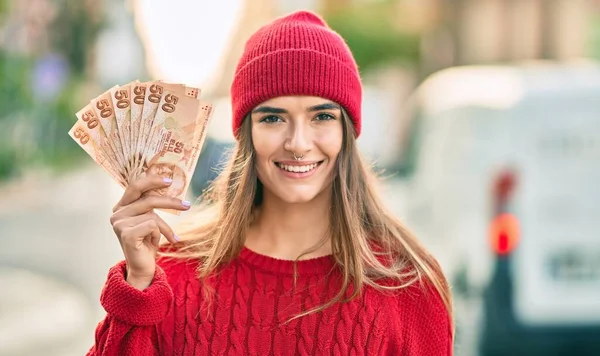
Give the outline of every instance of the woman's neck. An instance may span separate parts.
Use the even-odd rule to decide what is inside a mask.
[[[329,232],[330,220],[330,192],[323,192],[309,202],[291,204],[267,193],[264,196],[256,218],[248,232],[245,243],[248,248],[258,253],[276,258],[288,260],[294,260],[302,255],[302,259],[308,259],[331,254],[331,248]]]

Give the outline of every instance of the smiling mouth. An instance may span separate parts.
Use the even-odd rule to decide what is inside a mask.
[[[303,165],[289,165],[277,162],[275,162],[275,165],[279,167],[281,169],[288,172],[295,173],[304,173],[309,172],[315,169],[324,162],[320,161],[315,163]]]

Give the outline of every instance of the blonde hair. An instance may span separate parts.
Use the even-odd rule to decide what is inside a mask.
[[[347,114],[342,110],[344,136],[341,150],[337,159],[337,171],[332,184],[331,239],[333,257],[343,276],[342,287],[335,297],[317,308],[303,312],[295,318],[325,309],[334,304],[343,300],[350,285],[355,286],[349,300],[359,295],[364,284],[382,291],[398,290],[426,280],[440,295],[452,321],[452,306],[449,286],[437,262],[410,232],[385,208],[376,191],[378,177],[363,160],[357,148],[352,124]],[[206,280],[220,266],[236,258],[243,248],[245,232],[252,222],[255,208],[261,204],[262,194],[262,185],[258,179],[255,164],[255,155],[251,135],[251,119],[246,117],[241,126],[237,144],[227,164],[219,176],[204,195],[205,202],[200,208],[199,214],[178,233],[183,240],[163,255],[199,261],[199,278]]]

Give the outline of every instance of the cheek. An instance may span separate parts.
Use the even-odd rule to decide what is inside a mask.
[[[254,145],[254,149],[256,158],[255,162],[258,179],[264,182],[265,176],[270,164],[270,160],[273,154],[273,150],[272,145],[265,141],[254,141],[259,143]]]
[[[266,164],[271,159],[275,156],[282,146],[280,137],[275,133],[268,133],[258,129],[254,130],[252,135],[253,139],[254,150],[259,164]]]
[[[262,143],[259,144],[254,146],[254,149],[256,157],[256,163],[260,166],[264,165],[268,160],[271,155],[271,150],[268,144]]]
[[[317,140],[320,150],[332,160],[336,159],[342,147],[342,133],[341,129],[339,130],[332,130],[324,133],[318,136]]]

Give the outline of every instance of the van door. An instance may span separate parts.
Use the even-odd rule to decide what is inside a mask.
[[[538,325],[600,324],[600,92],[590,93],[560,93],[553,97],[539,97],[523,104],[520,116],[514,123],[520,127],[518,154],[520,162],[516,211],[521,226],[520,244],[515,252],[512,274],[514,282],[514,304],[516,317],[525,324]]]

